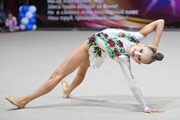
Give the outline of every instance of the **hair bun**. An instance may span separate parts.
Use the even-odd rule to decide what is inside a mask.
[[[164,56],[163,54],[158,52],[159,53],[155,53],[155,60],[159,61],[163,60]]]

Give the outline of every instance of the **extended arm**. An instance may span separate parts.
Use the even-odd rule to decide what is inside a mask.
[[[156,32],[155,35],[154,42],[153,40],[152,47],[154,48],[155,52],[156,52],[161,38],[164,27],[164,20],[162,19],[158,19],[160,20],[157,20],[153,22],[150,23],[142,28],[139,32],[145,36],[146,36],[152,32],[155,31]]]
[[[120,65],[122,68],[123,73],[131,90],[137,100],[141,105],[143,108],[144,112],[148,113],[161,112],[165,112],[162,110],[152,109],[147,106],[145,102],[144,98],[139,86],[138,86],[137,82],[134,78],[131,73],[130,63],[127,59],[129,58],[118,58],[117,61]]]
[[[137,83],[137,82],[132,75],[130,70],[130,66],[128,60],[123,60],[127,58],[121,59],[123,58],[118,58],[117,62],[119,63],[122,69],[122,71],[124,75],[131,90],[137,100],[141,105],[143,107],[144,111],[147,111],[149,108],[146,104],[142,93]]]

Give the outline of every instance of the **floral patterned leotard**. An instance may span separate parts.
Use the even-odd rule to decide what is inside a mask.
[[[87,41],[86,41],[89,48],[89,57],[90,65],[97,68],[101,66],[104,61],[105,57],[108,56],[114,60],[121,66],[122,70],[123,73],[128,83],[128,84],[134,95],[138,101],[142,106],[144,110],[145,111],[149,109],[149,108],[146,104],[140,89],[138,85],[131,72],[130,59],[129,51],[131,46],[134,44],[139,43],[144,37],[143,35],[138,32],[131,32],[119,29],[109,28],[104,30],[103,30],[94,34],[90,37],[89,37]]]

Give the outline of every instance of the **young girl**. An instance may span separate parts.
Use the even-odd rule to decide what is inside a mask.
[[[136,81],[133,76],[131,72],[130,61],[130,57],[135,60],[139,64],[149,64],[157,60],[162,60],[164,56],[160,53],[156,53],[158,48],[159,43],[161,38],[164,26],[164,20],[160,19],[149,24],[144,27],[138,32],[130,32],[118,29],[109,28],[96,33],[90,37],[79,47],[70,54],[65,60],[54,72],[47,81],[34,91],[26,96],[22,97],[15,97],[9,96],[5,98],[20,109],[25,107],[29,102],[51,91],[61,80],[62,82],[64,96],[63,94],[63,98],[68,98],[70,93],[82,82],[85,76],[87,69],[91,66],[96,67],[100,67],[103,62],[105,57],[108,56],[117,62],[121,67],[124,75],[134,95],[143,108],[144,112],[149,113],[159,112],[163,112],[163,110],[158,110],[149,108],[146,104],[140,89],[138,86]],[[140,44],[140,41],[153,31],[156,31],[153,43],[149,45]],[[66,81],[62,79],[74,71],[78,67],[78,72],[71,85],[68,85]]]
[[[10,11],[7,16],[7,18],[5,22],[6,26],[7,27],[9,32],[12,32],[20,30],[19,29],[17,19],[15,16],[14,17]]]

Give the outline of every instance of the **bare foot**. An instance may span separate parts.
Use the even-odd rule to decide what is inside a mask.
[[[21,109],[25,107],[25,105],[22,101],[21,98],[17,98],[10,96],[8,96],[4,98],[14,105],[18,107],[18,109]]]
[[[63,92],[63,98],[69,98],[68,88],[68,84],[67,81],[64,80],[60,83],[62,84]]]

